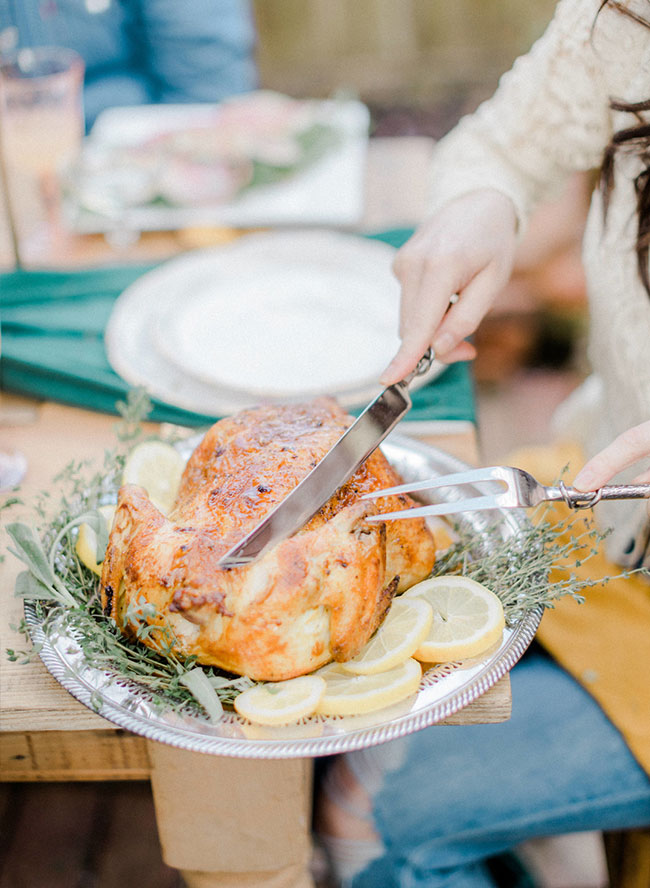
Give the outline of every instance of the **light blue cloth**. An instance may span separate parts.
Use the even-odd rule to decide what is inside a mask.
[[[4,49],[13,44],[18,48],[24,46],[59,45],[78,51],[86,63],[85,98],[86,122],[88,129],[101,111],[109,107],[164,102],[212,102],[255,88],[257,79],[253,54],[255,33],[249,0],[0,0],[0,37]]]
[[[484,861],[532,837],[593,830],[615,830],[650,824],[650,780],[634,759],[621,736],[588,693],[544,653],[532,649],[512,671],[513,716],[509,721],[494,725],[462,726],[435,726],[391,743],[346,755],[347,764],[374,799],[373,818],[386,850],[384,856],[370,864],[347,884],[361,888],[495,888]]]

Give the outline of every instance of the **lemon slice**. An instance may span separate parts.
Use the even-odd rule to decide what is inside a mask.
[[[348,672],[359,675],[368,675],[386,671],[396,666],[413,655],[428,634],[433,618],[432,608],[424,598],[417,597],[408,599],[400,598],[394,600],[384,621],[376,633],[357,656],[341,665]]]
[[[143,487],[154,505],[165,515],[170,511],[176,498],[185,461],[178,451],[169,444],[161,441],[147,441],[136,446],[127,457],[122,478],[122,484],[130,483]]]
[[[97,558],[97,536],[95,531],[91,525],[85,522],[79,526],[77,540],[75,546],[75,550],[79,559],[85,566],[98,575],[102,574],[102,567]],[[102,514],[106,521],[109,528],[111,527],[116,509],[116,505],[106,505],[98,508],[98,511]]]
[[[435,663],[467,658],[479,655],[501,639],[505,623],[503,608],[500,599],[482,584],[463,576],[439,576],[424,581],[410,588],[404,595],[408,597],[423,597],[433,608],[433,621],[427,636],[413,655],[418,660]]]
[[[264,725],[278,725],[290,723],[313,714],[325,690],[325,680],[318,675],[307,675],[280,682],[261,684],[248,689],[234,699],[234,708],[239,714],[253,722]]]
[[[325,679],[326,685],[325,692],[317,706],[316,712],[325,715],[354,715],[372,712],[399,702],[417,691],[421,679],[422,671],[420,664],[410,657],[391,669],[370,675],[353,675],[344,669],[342,664],[331,664],[318,671],[318,675]]]
[[[445,551],[458,540],[458,536],[454,532],[448,523],[440,517],[435,516],[426,518],[426,523],[434,538],[435,549],[437,553],[441,553]],[[518,465],[518,463],[512,463],[512,465]]]

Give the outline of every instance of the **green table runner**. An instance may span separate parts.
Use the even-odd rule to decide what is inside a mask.
[[[2,347],[0,357],[0,386],[6,390],[109,413],[116,413],[115,403],[124,397],[130,386],[109,366],[104,347],[104,330],[116,299],[126,287],[154,265],[132,265],[79,271],[16,271],[0,275],[0,321],[2,325]],[[453,364],[440,377],[413,394],[413,407],[408,417],[413,420],[475,420],[473,389],[468,367],[464,364]],[[191,412],[155,400],[151,419],[193,426],[214,421],[218,417]],[[410,234],[410,230],[400,229],[371,236],[399,247]]]

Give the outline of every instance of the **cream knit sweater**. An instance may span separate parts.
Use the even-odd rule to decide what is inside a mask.
[[[635,102],[650,98],[650,30],[608,7],[596,16],[602,0],[561,0],[545,35],[503,77],[494,96],[467,118],[437,145],[432,177],[433,209],[462,194],[483,187],[497,188],[513,199],[522,228],[535,204],[556,194],[572,171],[598,169],[612,133],[637,123],[633,115],[609,110],[609,98]],[[616,163],[616,182],[604,227],[600,193],[594,193],[582,249],[590,304],[589,357],[594,375],[589,381],[590,407],[571,428],[578,429],[587,455],[592,455],[624,430],[650,418],[650,298],[641,285],[634,248],[636,232],[634,179],[643,167],[638,157],[621,154]],[[602,503],[599,520],[615,529],[608,541],[608,555],[623,564],[637,563],[647,544],[647,514],[644,502]],[[650,0],[627,0],[628,7],[650,19]],[[624,475],[627,480],[640,470],[639,466]]]

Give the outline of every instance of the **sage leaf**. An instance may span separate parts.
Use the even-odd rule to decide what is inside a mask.
[[[91,527],[95,534],[96,538],[96,560],[99,565],[104,561],[109,539],[109,531],[108,524],[104,516],[98,511],[94,511],[86,514],[83,516],[86,523]]]
[[[7,531],[17,549],[9,549],[14,555],[24,562],[34,576],[47,588],[55,585],[55,576],[42,545],[40,539],[31,527],[21,522],[15,522],[7,526]]]
[[[223,706],[216,692],[202,668],[196,667],[181,675],[179,679],[180,683],[184,685],[205,710],[213,723],[219,721],[223,713]]]
[[[28,600],[36,600],[59,601],[59,594],[53,589],[45,585],[29,571],[23,571],[17,575],[14,592],[15,596],[21,598]]]

